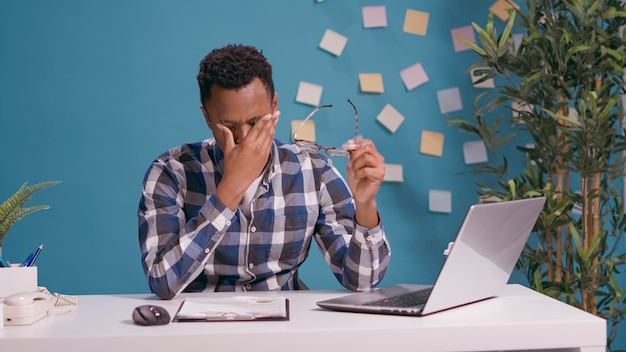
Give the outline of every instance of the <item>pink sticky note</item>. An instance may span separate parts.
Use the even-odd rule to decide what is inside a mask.
[[[387,27],[386,6],[365,6],[362,8],[363,24],[363,28],[372,28]]]
[[[475,44],[475,36],[474,31],[472,25],[466,26],[453,29],[451,31],[454,47],[455,52],[458,52],[466,50],[470,50],[470,48],[457,39],[457,37],[461,38]]]
[[[429,79],[420,62],[413,65],[401,71],[400,75],[405,85],[407,90],[411,90],[429,81]]]

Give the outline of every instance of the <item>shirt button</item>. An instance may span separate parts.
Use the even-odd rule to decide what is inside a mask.
[[[254,268],[254,264],[253,263],[249,263],[248,267],[251,269]]]
[[[230,220],[226,220],[225,223],[226,225],[230,226],[231,225],[231,221]]]
[[[210,250],[208,248],[203,251],[207,254],[209,254]]]
[[[256,227],[254,226],[252,226],[250,230],[252,232],[256,232]]]

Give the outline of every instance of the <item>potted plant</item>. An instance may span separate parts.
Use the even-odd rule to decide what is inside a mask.
[[[484,28],[473,24],[480,40],[476,44],[460,39],[481,57],[471,68],[482,76],[481,81],[493,78],[497,88],[477,96],[475,101],[473,119],[451,118],[449,124],[476,135],[483,141],[491,156],[488,163],[478,165],[471,171],[496,176],[488,187],[485,182],[478,185],[480,195],[505,200],[546,195],[548,200],[535,226],[534,238],[527,244],[516,268],[525,274],[531,288],[607,319],[609,328],[607,344],[610,348],[616,336],[618,324],[624,319],[624,290],[620,285],[618,278],[626,263],[626,253],[623,236],[626,228],[622,195],[618,185],[624,178],[624,162],[623,153],[626,148],[622,125],[624,110],[622,103],[626,54],[621,32],[626,21],[622,0],[527,0],[524,10],[511,4],[510,16],[499,36],[491,13]],[[533,142],[517,147],[513,155],[502,150],[520,132]],[[527,160],[520,174],[511,176],[509,160]],[[509,115],[513,128],[503,134],[503,116],[490,116],[502,112]]]
[[[10,197],[0,205],[0,259],[2,256],[2,246],[5,238],[12,226],[29,214],[42,210],[48,209],[51,207],[47,205],[40,205],[24,207],[25,203],[30,200],[32,195],[39,191],[60,183],[60,181],[47,181],[30,185],[26,182]]]

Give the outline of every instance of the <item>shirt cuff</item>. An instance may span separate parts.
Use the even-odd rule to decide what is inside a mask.
[[[217,196],[214,194],[210,196],[209,200],[202,208],[199,213],[206,219],[214,219],[210,222],[215,228],[218,232],[223,233],[226,229],[230,227],[231,223],[231,219],[235,216],[235,212],[231,211],[225,204],[221,202]]]

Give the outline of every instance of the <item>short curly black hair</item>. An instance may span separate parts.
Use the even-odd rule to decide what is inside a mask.
[[[259,78],[266,88],[271,100],[274,95],[274,85],[272,75],[272,68],[266,58],[261,51],[252,46],[240,44],[230,44],[224,47],[212,50],[200,63],[200,68],[197,78],[200,90],[201,104],[209,99],[212,85],[215,84],[223,88],[237,90],[250,84],[254,78]]]

